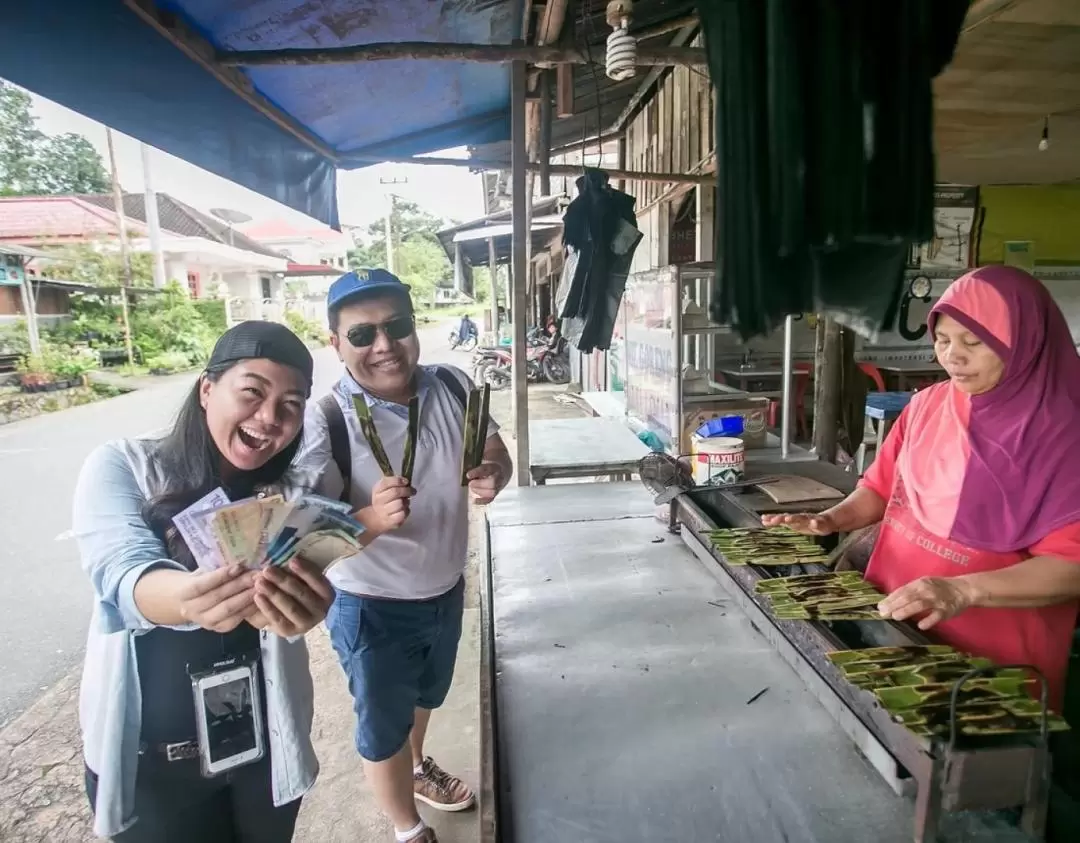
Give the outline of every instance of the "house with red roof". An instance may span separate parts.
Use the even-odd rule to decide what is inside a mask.
[[[348,251],[355,245],[351,236],[312,221],[296,223],[280,218],[245,223],[241,229],[247,237],[286,256],[289,262],[286,272],[286,279],[306,279],[310,294],[325,294],[331,283],[348,270]]]
[[[167,280],[178,282],[197,298],[227,297],[237,318],[279,318],[284,309],[284,281],[290,260],[282,253],[168,195],[156,194]],[[119,221],[112,196],[104,195],[0,197],[0,244],[31,246],[45,250],[76,244],[88,244],[100,249],[119,249]],[[150,251],[144,194],[124,194],[123,206],[130,247],[136,251]],[[28,273],[47,275],[47,262],[33,261],[27,266]]]

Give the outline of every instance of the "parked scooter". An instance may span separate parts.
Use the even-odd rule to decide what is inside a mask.
[[[451,350],[473,351],[478,346],[478,338],[475,333],[471,333],[462,341],[459,330],[455,328],[449,334],[448,342]]]
[[[464,351],[471,351],[477,347],[478,341],[478,330],[476,325],[471,318],[466,315],[462,317],[460,325],[451,331],[448,340],[451,350],[460,349]]]
[[[570,375],[568,349],[564,341],[558,340],[552,345],[540,333],[539,344],[528,344],[526,356],[526,376],[528,382],[549,382],[557,384],[569,383]],[[495,390],[506,388],[511,382],[512,359],[510,346],[478,349],[474,357],[473,367],[474,381],[479,384],[488,383]]]

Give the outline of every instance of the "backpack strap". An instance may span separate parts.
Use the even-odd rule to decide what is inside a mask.
[[[448,368],[441,366],[434,366],[436,377],[448,388],[463,410],[467,407],[467,398],[466,391],[460,380]]]
[[[343,490],[340,500],[349,503],[351,489],[351,471],[352,467],[350,437],[342,409],[334,393],[330,392],[318,400],[318,404],[326,420],[333,459],[338,468],[343,480]],[[435,375],[452,394],[464,411],[467,401],[466,390],[459,379],[448,369],[442,366],[435,366]]]
[[[343,480],[343,489],[340,499],[344,502],[349,503],[351,488],[351,470],[352,466],[350,438],[343,412],[334,393],[330,392],[318,400],[318,405],[322,411],[327,423],[332,457],[339,470]]]

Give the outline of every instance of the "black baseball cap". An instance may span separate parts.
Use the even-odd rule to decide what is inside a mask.
[[[206,367],[208,371],[221,370],[239,361],[249,359],[266,359],[295,368],[304,376],[310,388],[313,378],[313,358],[308,348],[299,337],[284,325],[275,322],[250,320],[238,324],[229,329],[218,339]]]

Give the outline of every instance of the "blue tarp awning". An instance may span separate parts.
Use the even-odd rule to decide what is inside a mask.
[[[521,34],[523,0],[157,0],[40,0],[34,3],[6,3],[0,18],[4,38],[0,58],[0,76],[104,124],[337,227],[335,163],[338,155],[408,156],[456,146],[505,141],[510,135],[510,85],[508,65],[406,60],[334,65],[254,67],[240,72],[260,100],[271,105],[271,115],[245,100],[205,66],[146,21],[147,13],[174,17],[196,40],[219,50],[263,50],[409,41],[506,44]]]

